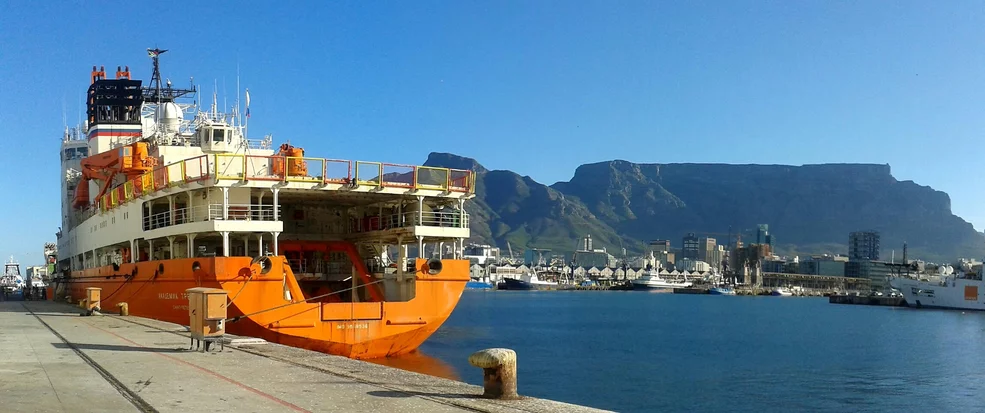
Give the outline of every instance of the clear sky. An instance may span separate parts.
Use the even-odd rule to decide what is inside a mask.
[[[193,76],[207,101],[217,83],[221,102],[236,99],[236,75],[251,94],[251,138],[272,133],[276,144],[289,140],[312,156],[419,164],[433,150],[472,156],[491,169],[510,169],[547,184],[570,178],[579,164],[615,159],[643,162],[811,163],[848,162],[891,164],[895,177],[949,192],[955,213],[985,229],[980,171],[985,107],[985,11],[981,2],[883,1],[842,2],[830,1],[542,1],[302,2],[33,2],[13,0],[0,3],[0,149],[7,159],[0,163],[0,256],[16,255],[23,264],[41,264],[42,242],[51,241],[60,222],[58,149],[64,125],[78,122],[91,66],[129,65],[136,78],[149,80],[151,68],[145,48],[171,49],[162,58],[162,74],[182,86]]]

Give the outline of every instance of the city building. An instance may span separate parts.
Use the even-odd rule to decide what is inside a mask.
[[[711,266],[706,262],[698,260],[693,260],[685,258],[680,260],[679,260],[676,266],[676,270],[681,271],[695,272],[696,271],[702,273],[710,271]]]
[[[768,224],[759,224],[757,229],[756,242],[758,244],[763,244],[767,243],[766,237],[768,236]]]
[[[839,276],[846,276],[846,264],[849,258],[844,256],[818,255],[809,257],[809,259],[799,262],[799,267],[797,273],[801,274],[810,275]]]
[[[668,240],[653,240],[655,241],[650,241],[649,246],[650,251],[656,252],[660,252],[662,251],[667,252],[671,252],[671,242]]]
[[[783,259],[774,255],[774,256],[767,257],[762,260],[762,271],[765,273],[783,273],[788,272],[786,268],[787,262]]]
[[[706,237],[700,237],[698,243],[699,251],[698,260],[703,261],[716,268],[720,267],[720,263],[715,263],[719,261],[717,243],[716,238]]]
[[[489,245],[479,244],[468,244],[463,250],[463,257],[475,264],[484,265],[491,263],[499,262],[500,253],[500,249]]]
[[[774,237],[769,233],[769,228],[768,224],[759,224],[757,227],[756,244],[764,244],[769,246],[771,251],[774,251],[775,249]]]
[[[595,267],[599,269],[617,266],[617,259],[603,249],[594,249],[591,235],[587,235],[583,240],[582,246],[583,250],[575,251],[572,257],[572,265],[588,268]]]
[[[688,233],[683,239],[681,257],[685,259],[698,260],[702,258],[701,256],[700,239],[693,233]]]
[[[856,231],[849,234],[849,260],[865,260],[878,261],[880,248],[880,234],[875,231]]]
[[[748,269],[754,269],[758,271],[762,271],[761,263],[764,258],[771,256],[768,245],[762,244],[751,244],[747,246],[736,248],[732,253],[730,259],[731,259],[730,266],[733,272],[738,275],[740,281],[747,283],[754,283],[754,280],[744,279],[738,274],[746,274]]]

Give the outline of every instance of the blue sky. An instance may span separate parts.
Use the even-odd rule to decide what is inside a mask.
[[[491,169],[510,169],[548,184],[571,177],[577,164],[616,159],[644,162],[810,163],[847,162],[891,164],[895,177],[949,192],[955,213],[985,229],[979,166],[984,154],[979,139],[985,126],[985,13],[980,2],[711,1],[707,2],[517,1],[141,3],[137,2],[31,2],[16,0],[0,3],[0,151],[8,156],[0,165],[1,256],[17,255],[24,265],[40,263],[42,242],[52,241],[58,225],[58,149],[65,118],[76,123],[92,65],[129,65],[136,78],[149,80],[151,69],[146,47],[171,49],[163,58],[163,75],[184,86],[192,75],[208,101],[214,82],[230,106],[235,99],[237,69],[242,87],[251,89],[251,137],[272,133],[276,144],[288,140],[314,156],[421,164],[432,150],[472,156]]]

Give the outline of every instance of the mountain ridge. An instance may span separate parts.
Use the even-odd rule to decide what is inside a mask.
[[[640,252],[644,241],[652,239],[670,239],[673,246],[680,247],[682,237],[690,231],[723,238],[730,228],[743,233],[763,223],[769,225],[780,253],[847,253],[848,232],[873,229],[881,232],[883,251],[902,249],[902,241],[908,241],[912,257],[947,260],[963,257],[976,259],[984,253],[985,236],[952,212],[948,194],[910,180],[901,181],[892,176],[890,164],[835,163],[806,165],[697,163],[635,163],[623,160],[596,162],[577,166],[571,179],[546,185],[508,170],[488,170],[475,159],[447,153],[431,152],[425,165],[477,171],[476,196],[468,208],[473,217],[473,241],[503,245],[508,242],[515,248],[544,247],[571,252],[580,238],[590,233],[597,245]]]

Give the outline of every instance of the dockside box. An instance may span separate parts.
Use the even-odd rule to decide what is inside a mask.
[[[200,287],[186,290],[189,302],[189,325],[191,338],[201,340],[207,338],[224,336],[224,327],[227,316],[227,294],[225,290]]]

